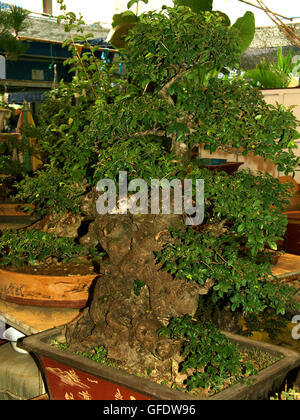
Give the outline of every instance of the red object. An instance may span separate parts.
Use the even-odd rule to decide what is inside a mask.
[[[93,376],[85,373],[79,370],[62,364],[54,360],[41,356],[40,356],[43,366],[51,399],[54,400],[151,400],[150,398],[131,390],[121,386]]]

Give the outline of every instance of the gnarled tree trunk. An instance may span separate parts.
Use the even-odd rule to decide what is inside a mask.
[[[171,318],[187,314],[194,315],[198,306],[199,294],[207,294],[211,286],[209,283],[203,286],[180,279],[175,279],[168,273],[161,270],[155,259],[155,253],[161,250],[164,245],[172,240],[168,228],[172,227],[176,229],[184,227],[182,216],[172,215],[98,215],[87,236],[90,241],[93,235],[109,255],[109,261],[101,267],[102,275],[98,280],[94,290],[93,299],[90,307],[78,322],[68,327],[66,336],[71,348],[84,349],[100,343],[108,350],[108,357],[114,359],[127,366],[131,371],[144,374],[147,372],[150,377],[170,380],[174,372],[173,364],[179,353],[178,343],[158,335],[158,329],[167,324]]]

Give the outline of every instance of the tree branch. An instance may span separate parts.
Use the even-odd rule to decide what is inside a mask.
[[[159,96],[166,99],[170,105],[175,106],[173,99],[172,99],[170,94],[168,93],[168,89],[178,80],[193,70],[196,65],[199,64],[200,60],[201,60],[201,56],[200,56],[191,67],[188,68],[188,69],[184,67],[184,64],[181,65],[177,74],[170,79],[161,89],[158,93],[158,97]],[[203,67],[204,66],[210,62],[208,61],[203,63]]]
[[[290,40],[292,43],[298,47],[300,47],[300,39],[296,34],[289,26],[285,25],[282,21],[278,16],[279,16],[266,7],[262,0],[257,0],[257,2],[262,10],[267,14],[267,15],[278,27]]]
[[[258,9],[261,10],[265,11],[261,6],[257,5],[254,4],[248,1],[244,0],[237,0],[239,1],[246,4]],[[273,11],[273,15],[276,16],[280,17],[287,20],[293,21],[293,19],[279,14],[274,12]]]
[[[169,103],[174,106],[175,105],[173,100],[168,92],[168,90],[175,82],[186,74],[190,69],[188,69],[188,70],[184,68],[184,65],[182,65],[181,68],[176,75],[165,84],[162,89],[158,92],[158,96],[162,97],[168,100],[168,104]]]
[[[129,134],[130,136],[135,137],[144,137],[152,135],[160,137],[164,137],[166,136],[166,132],[165,130],[161,130],[153,129],[151,130],[145,130],[145,131],[132,134]]]

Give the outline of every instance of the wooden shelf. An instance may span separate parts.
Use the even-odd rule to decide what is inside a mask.
[[[299,277],[300,280],[300,256],[287,253],[281,256],[280,257],[278,263],[273,267],[272,272],[275,276],[281,279],[285,279],[287,280],[292,277]]]
[[[0,315],[5,318],[6,323],[26,335],[30,335],[53,328],[61,326],[71,322],[80,316],[81,310],[65,308],[60,309],[54,308],[36,307],[16,304],[7,302],[1,299],[0,300]]]

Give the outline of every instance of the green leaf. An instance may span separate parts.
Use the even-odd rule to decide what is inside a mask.
[[[269,245],[271,249],[276,251],[277,250],[277,246],[276,242],[269,242]]]
[[[239,233],[243,232],[245,226],[243,225],[245,224],[240,224],[237,229],[238,234]]]
[[[113,17],[112,26],[114,28],[123,23],[133,23],[138,21],[138,17],[133,12],[128,10],[119,14],[115,14]]]
[[[231,22],[230,19],[227,14],[224,13],[220,11],[212,11],[212,13],[216,16],[220,18],[222,18],[223,22],[224,25],[227,26],[231,26]],[[224,70],[226,70],[225,68]],[[223,69],[222,70],[223,72]]]
[[[213,0],[175,0],[174,3],[175,5],[186,6],[190,7],[191,8],[193,12],[198,13],[204,11],[212,11],[213,5]]]
[[[139,2],[140,1],[141,1],[146,4],[148,4],[148,0],[130,0],[127,4],[127,9],[130,9],[134,4]]]
[[[250,45],[254,37],[255,31],[255,17],[253,13],[248,11],[243,15],[245,16],[242,17],[237,19],[237,20],[232,27],[233,30],[237,30],[239,35],[239,47],[241,52],[243,53]]]
[[[139,19],[132,11],[127,11],[120,14],[114,14],[113,19],[112,25],[113,31],[109,40],[110,44],[117,48],[124,48],[126,44],[125,39],[128,35],[130,29],[137,23]]]

